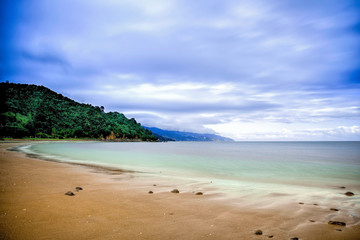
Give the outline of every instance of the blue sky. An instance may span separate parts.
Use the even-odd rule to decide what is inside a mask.
[[[298,0],[289,1],[247,0],[198,1],[144,0],[77,0],[36,0],[18,1],[2,0],[1,5],[1,56],[1,81],[44,85],[75,100],[105,107],[105,111],[118,111],[135,118],[144,125],[173,130],[216,133],[238,140],[360,140],[360,2],[356,0],[320,0],[316,1]]]

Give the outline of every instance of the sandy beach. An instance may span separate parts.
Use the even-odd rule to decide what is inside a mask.
[[[344,226],[329,225],[327,219],[330,214],[339,214],[329,209],[309,203],[299,204],[299,201],[272,208],[248,208],[222,201],[209,194],[197,195],[190,191],[183,192],[179,186],[168,186],[168,191],[157,191],[162,187],[152,180],[138,179],[131,174],[118,171],[107,171],[88,167],[48,161],[27,157],[22,153],[7,150],[15,146],[29,144],[25,141],[2,141],[0,145],[0,239],[160,239],[280,239],[360,239],[360,224],[348,224]],[[179,188],[180,194],[170,193],[174,188]],[[347,221],[340,214],[336,221]],[[71,190],[76,196],[64,195]],[[255,230],[262,230],[262,235],[256,235]],[[75,191],[75,187],[80,187],[84,190]]]

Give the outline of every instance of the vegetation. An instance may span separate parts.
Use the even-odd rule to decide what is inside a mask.
[[[153,141],[157,139],[150,130],[143,128],[134,118],[128,119],[123,114],[116,112],[104,113],[104,107],[93,106],[89,104],[82,104],[61,95],[43,86],[9,83],[0,83],[1,112],[0,110],[0,136],[20,138],[28,137],[39,138],[55,138],[59,139],[68,138],[130,139],[139,139],[147,141]]]

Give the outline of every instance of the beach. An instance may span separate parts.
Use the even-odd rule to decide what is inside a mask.
[[[329,225],[327,219],[329,215],[338,213],[326,207],[309,202],[298,203],[302,200],[277,205],[272,208],[248,207],[222,200],[215,194],[196,195],[193,191],[182,191],[181,186],[161,186],[154,178],[140,179],[130,172],[115,171],[78,165],[47,161],[29,157],[22,153],[7,150],[16,146],[30,144],[26,141],[1,141],[0,149],[0,239],[165,239],[316,239],[360,239],[360,224],[347,224],[347,226]],[[348,219],[340,214],[336,221],[347,221]],[[170,193],[175,188],[179,189],[180,193]],[[69,191],[74,192],[74,196],[64,195]],[[261,230],[262,234],[256,235],[256,230]],[[82,190],[76,191],[76,187],[81,187]]]

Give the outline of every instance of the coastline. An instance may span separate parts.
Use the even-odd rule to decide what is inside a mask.
[[[12,147],[34,143],[33,141],[0,141],[0,239],[161,239],[268,239],[270,235],[274,239],[288,239],[295,237],[302,239],[357,239],[360,234],[360,228],[359,224],[350,227],[332,226],[323,221],[323,216],[329,211],[309,204],[300,205],[296,202],[284,205],[282,209],[251,209],[214,200],[211,195],[205,194],[201,196],[188,192],[177,194],[169,192],[177,186],[168,186],[168,191],[156,191],[162,186],[152,186],[157,183],[151,179],[147,182],[139,183],[131,172],[117,171],[113,174],[85,166],[46,161],[27,157],[23,153],[6,150]],[[68,196],[64,194],[68,191],[73,191],[76,196]],[[255,235],[254,231],[262,229],[263,235]],[[78,186],[84,189],[78,192],[73,189]],[[155,194],[149,194],[150,189]]]

